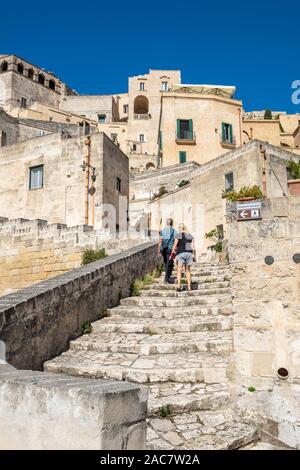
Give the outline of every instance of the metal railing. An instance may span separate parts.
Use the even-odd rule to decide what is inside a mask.
[[[221,134],[220,139],[220,143],[224,145],[229,145],[236,146],[236,140],[235,136],[232,136],[232,138],[228,137],[229,138],[224,138]]]
[[[188,130],[181,130],[178,132],[176,132],[176,140],[194,141],[196,141],[196,136],[195,132],[192,132]]]
[[[138,119],[145,120],[151,119],[150,118],[149,114],[134,114],[134,119]]]

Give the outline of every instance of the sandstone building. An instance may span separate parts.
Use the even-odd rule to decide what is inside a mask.
[[[11,219],[16,218],[43,219],[51,223],[59,223],[69,225],[90,225],[97,229],[106,228],[102,225],[105,218],[103,206],[109,204],[115,208],[116,214],[115,221],[112,214],[110,220],[114,225],[110,227],[113,232],[122,224],[122,231],[126,230],[127,213],[125,211],[125,220],[119,220],[119,206],[122,195],[127,202],[129,191],[128,158],[112,142],[105,134],[99,133],[88,136],[74,137],[67,137],[61,132],[47,135],[0,148],[0,172],[2,181],[0,195],[1,216]]]
[[[283,148],[295,153],[300,154],[300,114],[289,115],[285,112],[271,112],[272,119],[264,119],[264,112],[257,112],[253,111],[253,112],[243,114],[242,124],[243,132],[243,143],[246,143],[254,139],[258,139]]]

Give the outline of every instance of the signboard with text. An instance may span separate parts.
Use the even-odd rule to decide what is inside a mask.
[[[238,221],[251,220],[257,220],[262,218],[261,215],[261,201],[250,201],[248,202],[237,202],[237,219]]]

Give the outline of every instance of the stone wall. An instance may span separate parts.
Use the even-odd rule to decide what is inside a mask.
[[[18,120],[10,116],[7,113],[6,114],[0,106],[0,147],[4,146],[4,142],[2,141],[3,137],[2,138],[3,134],[4,133],[6,137],[6,143],[5,145],[10,145],[16,143],[18,138],[18,130],[19,132],[18,124]]]
[[[140,175],[132,176],[130,180],[130,199],[133,200],[148,198],[156,192],[157,192],[162,185],[166,187],[168,191],[176,189],[179,182],[183,180],[191,180],[192,174],[199,166],[198,164],[194,162],[178,165],[173,165],[167,168],[163,168],[158,170],[150,170]]]
[[[270,389],[281,380],[278,376],[278,369],[285,368],[288,372],[287,383],[298,383],[300,379],[300,264],[293,262],[293,256],[300,253],[300,197],[266,199],[262,221],[232,222],[228,224],[228,241],[229,257],[233,275],[232,283],[235,311],[234,333],[236,366],[239,382],[245,386],[252,386],[265,390]],[[274,263],[269,265],[264,261],[267,256],[273,257]]]
[[[227,228],[226,219],[226,200],[222,196],[225,190],[225,175],[233,172],[234,190],[239,191],[241,187],[257,185],[263,188],[263,155],[260,150],[265,150],[265,171],[267,192],[267,196],[271,198],[277,197],[281,197],[288,194],[287,181],[287,173],[286,169],[288,160],[293,159],[298,160],[300,157],[289,152],[260,141],[253,141],[248,144],[241,147],[234,151],[225,154],[201,166],[193,172],[191,184],[191,188],[193,205],[193,229],[200,227],[198,210],[199,204],[203,204],[203,216],[202,233],[197,232],[197,238],[196,242],[201,241],[198,245],[198,249],[204,252],[208,246],[215,243],[204,239],[204,234],[213,229],[218,225],[224,225],[225,237]]]
[[[127,383],[84,379],[46,373],[9,370],[0,365],[0,450],[122,450],[145,449],[147,396],[146,391],[139,388],[135,385]]]
[[[6,358],[7,362],[18,368],[41,370],[44,362],[60,354],[68,348],[69,341],[81,335],[81,327],[85,321],[94,321],[102,317],[108,308],[118,305],[120,298],[130,296],[132,282],[137,278],[143,277],[147,272],[151,272],[159,263],[156,244],[151,241],[140,246],[132,248],[104,259],[47,280],[17,292],[6,295],[0,299],[0,340],[6,344]]]
[[[264,436],[277,440],[293,448],[300,448],[300,303],[300,265],[293,262],[293,257],[296,253],[300,254],[300,200],[297,196],[270,199],[264,202],[263,219],[259,221],[229,222],[228,227],[228,242],[230,263],[233,277],[232,282],[233,303],[235,311],[234,322],[234,341],[235,383],[238,393],[237,400],[237,409],[245,420],[256,423]],[[269,255],[275,260],[271,265],[266,264],[265,259]],[[288,375],[283,377],[284,368]]]
[[[19,219],[11,220],[0,218],[0,296],[28,286],[78,267],[81,265],[83,252],[87,249],[95,249],[104,248],[109,255],[139,244],[144,241],[132,236],[128,238],[126,234],[119,238],[113,238],[108,231],[95,230],[90,226],[85,225],[69,227],[62,224],[56,224],[48,225],[46,220],[33,220]]]

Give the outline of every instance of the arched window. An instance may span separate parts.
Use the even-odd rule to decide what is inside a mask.
[[[19,74],[20,73],[22,76],[24,72],[24,68],[22,64],[20,62],[17,66],[17,70]]]
[[[28,68],[28,78],[33,79],[34,77],[34,70],[30,68],[29,70]]]
[[[1,66],[1,71],[4,72],[8,70],[8,63],[5,61],[4,61]]]
[[[43,86],[45,83],[45,78],[43,74],[39,74],[38,77],[38,83],[42,84]]]
[[[55,85],[56,87],[55,82],[54,80],[53,80],[49,80],[49,88],[53,90],[55,90]]]
[[[144,95],[140,95],[136,97],[134,101],[134,114],[148,114],[149,110],[149,103],[147,97],[143,96]]]

